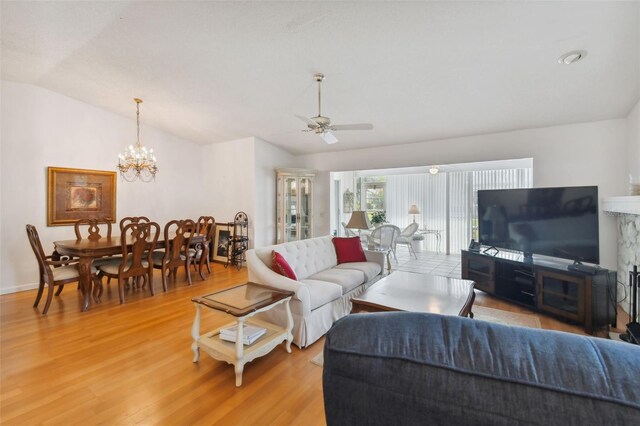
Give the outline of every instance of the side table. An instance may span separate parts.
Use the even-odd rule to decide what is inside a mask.
[[[290,300],[294,293],[275,289],[250,282],[241,285],[191,299],[197,309],[191,333],[193,338],[192,349],[194,353],[193,362],[198,362],[201,349],[215,359],[235,365],[236,387],[242,386],[242,376],[244,365],[257,358],[267,354],[282,342],[286,340],[286,351],[291,354],[293,320],[290,308]],[[223,312],[235,317],[235,321],[212,331],[200,335],[200,324],[202,307]],[[283,302],[287,315],[287,326],[283,327],[267,322],[252,318],[255,314],[269,310]],[[243,343],[243,324],[248,324],[265,328],[266,333],[252,344],[245,347]],[[222,328],[226,328],[238,324],[235,343],[222,340],[219,335]]]

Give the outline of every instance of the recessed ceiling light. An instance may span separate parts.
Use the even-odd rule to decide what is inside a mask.
[[[587,54],[588,53],[584,50],[577,50],[566,53],[558,58],[558,62],[561,64],[569,65],[581,60],[585,58]]]
[[[433,175],[433,174],[437,174],[439,172],[439,168],[436,166],[431,166],[429,169],[429,173]]]

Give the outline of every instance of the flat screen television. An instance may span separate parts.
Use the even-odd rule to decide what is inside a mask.
[[[538,254],[599,264],[598,186],[584,186],[579,187],[541,188],[495,190],[478,190],[478,203],[479,241],[484,245],[513,250],[521,251],[527,256]]]

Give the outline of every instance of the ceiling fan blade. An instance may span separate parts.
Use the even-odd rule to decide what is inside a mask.
[[[306,117],[301,116],[299,115],[295,115],[295,116],[307,124],[307,125],[312,127],[315,128],[319,127],[319,124],[316,122]]]
[[[333,125],[329,127],[331,128],[329,129],[338,131],[347,130],[371,130],[373,129],[373,125],[369,123],[357,123],[359,124],[355,124]]]
[[[319,133],[319,136],[323,139],[325,143],[330,144],[334,144],[339,141],[338,140],[332,133],[328,132],[323,132],[325,133]]]

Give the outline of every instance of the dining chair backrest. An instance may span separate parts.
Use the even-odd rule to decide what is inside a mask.
[[[417,232],[419,226],[417,223],[413,222],[404,229],[402,231],[399,236],[406,237],[410,237]]]
[[[43,277],[48,269],[49,269],[45,262],[46,256],[42,247],[37,230],[34,225],[26,224],[26,231],[28,236],[29,242],[33,250],[37,260],[39,268],[40,276]]]
[[[134,217],[130,216],[126,217],[122,218],[119,224],[121,235],[125,226],[131,223],[147,223],[151,222],[149,218],[144,216],[136,216],[138,217],[132,216]]]
[[[196,233],[204,236],[206,242],[210,242],[213,238],[213,236],[215,229],[215,221],[214,217],[210,216],[202,216],[197,220],[195,231]]]
[[[379,248],[385,249],[389,249],[394,248],[396,239],[400,234],[400,230],[397,226],[393,225],[382,225],[377,228],[373,230],[371,234],[371,238],[379,245]]]
[[[164,228],[165,249],[165,253],[163,261],[165,264],[178,266],[184,263],[182,256],[184,256],[185,249],[190,246],[196,225],[193,220],[189,219],[184,220],[173,220],[167,223]]]
[[[121,276],[135,276],[142,275],[148,271],[152,266],[151,255],[159,238],[160,228],[156,222],[131,223],[125,226],[121,235],[121,243],[123,256],[123,260],[119,271]]]
[[[111,238],[112,227],[110,218],[96,218],[92,219],[81,219],[76,222],[74,228],[77,240],[82,240],[81,226],[88,226],[87,230],[89,235],[88,235],[87,239],[91,241],[96,241],[103,237],[101,234],[100,225],[106,225],[106,238]]]

